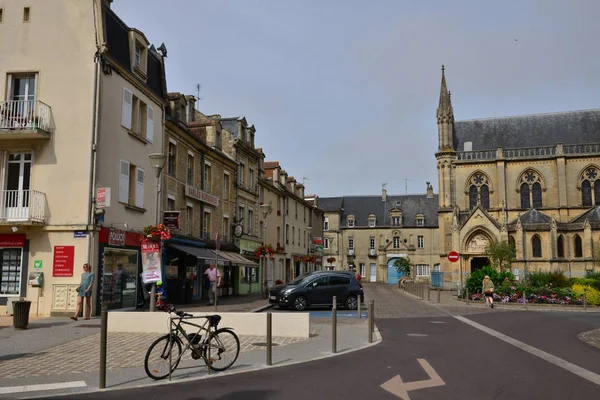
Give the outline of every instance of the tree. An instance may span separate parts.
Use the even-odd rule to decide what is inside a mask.
[[[503,271],[508,268],[510,272],[511,263],[515,260],[516,256],[516,252],[514,247],[506,241],[500,242],[492,242],[487,246],[486,250],[486,254],[492,266],[502,272]]]
[[[402,257],[400,258],[395,260],[393,264],[399,274],[403,274],[410,277],[411,269],[411,262],[409,257]]]

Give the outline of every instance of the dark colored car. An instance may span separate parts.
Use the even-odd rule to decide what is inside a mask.
[[[360,296],[361,302],[364,302],[364,295],[362,285],[357,281],[356,277],[348,273],[332,271],[315,271],[298,276],[288,284],[278,285],[269,291],[269,303],[278,305],[281,308],[292,308],[299,311],[303,311],[310,306],[333,306],[333,296],[336,296],[336,300],[337,304],[349,309],[357,309],[358,303],[358,296]]]

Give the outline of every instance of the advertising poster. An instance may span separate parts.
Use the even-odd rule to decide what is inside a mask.
[[[142,254],[142,279],[144,284],[149,283],[154,283],[162,280],[160,253],[160,242],[145,242],[141,244]]]

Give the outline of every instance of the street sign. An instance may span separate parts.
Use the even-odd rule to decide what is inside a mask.
[[[459,260],[459,256],[458,252],[454,251],[451,251],[448,255],[447,257],[450,262],[456,262]]]

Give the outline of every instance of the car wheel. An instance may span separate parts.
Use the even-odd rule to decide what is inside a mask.
[[[303,296],[298,296],[294,301],[293,305],[294,309],[298,311],[302,311],[306,309],[307,303],[307,301],[305,297]]]
[[[352,295],[353,296],[349,296],[346,300],[346,308],[352,310],[358,309],[357,308],[358,306],[357,297]]]

